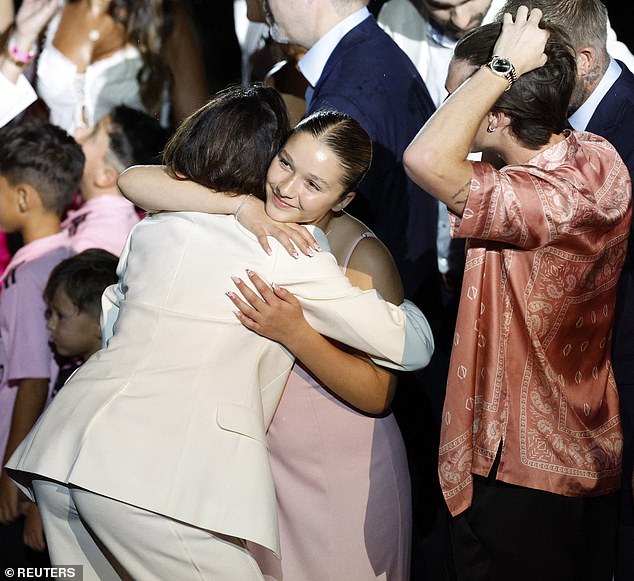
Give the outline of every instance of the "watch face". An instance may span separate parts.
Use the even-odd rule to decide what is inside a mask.
[[[502,74],[506,74],[510,72],[512,67],[511,62],[505,58],[497,57],[492,59],[490,65],[491,69],[498,73]]]

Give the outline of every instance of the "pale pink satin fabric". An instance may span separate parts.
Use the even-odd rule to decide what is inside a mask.
[[[462,219],[454,219],[454,236],[470,238],[443,416],[439,462],[441,485],[450,511],[455,515],[470,507],[472,495],[472,474],[487,475],[502,441],[503,449],[497,478],[505,482],[569,496],[597,495],[619,487],[622,439],[617,393],[610,361],[611,337],[617,283],[624,259],[631,217],[631,186],[628,171],[611,144],[589,133],[570,133],[566,139],[532,158],[525,166],[508,166],[499,172],[486,163],[475,163],[470,195]]]

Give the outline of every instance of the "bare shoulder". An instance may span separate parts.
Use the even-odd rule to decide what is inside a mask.
[[[338,251],[337,256],[341,267],[347,258],[346,275],[353,284],[363,289],[375,288],[386,300],[398,304],[403,300],[403,293],[401,279],[391,254],[387,248],[371,231],[367,226],[358,220],[346,214],[341,233],[339,240],[345,250],[345,256],[340,257]]]

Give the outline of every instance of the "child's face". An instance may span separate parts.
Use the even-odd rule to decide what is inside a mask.
[[[49,315],[47,327],[51,333],[52,340],[59,355],[69,357],[78,357],[84,360],[101,348],[101,334],[99,322],[99,317],[78,309],[72,302],[66,293],[64,285],[60,285],[56,290],[52,300],[49,304]]]
[[[6,178],[0,175],[0,228],[3,232],[12,233],[20,229],[18,196],[17,187],[10,185]]]

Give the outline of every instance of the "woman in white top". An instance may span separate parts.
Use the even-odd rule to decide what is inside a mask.
[[[270,255],[262,251],[256,237],[231,217],[179,211],[151,215],[133,229],[120,261],[120,284],[108,295],[116,316],[110,341],[69,380],[7,464],[16,478],[34,485],[53,564],[83,563],[86,578],[110,579],[116,575],[146,578],[262,579],[261,572],[244,546],[245,538],[279,553],[275,495],[264,436],[294,359],[284,347],[244,328],[234,315],[232,302],[224,293],[232,286],[231,278],[251,268],[269,282],[285,286],[299,298],[309,321],[317,330],[372,355],[382,365],[409,370],[427,364],[433,347],[430,329],[420,311],[406,301],[400,308],[381,300],[375,291],[352,287],[328,252],[294,258],[272,240]],[[261,87],[229,90],[216,97],[181,126],[167,150],[165,159],[173,172],[219,191],[266,193],[267,205],[279,205],[277,182],[264,178],[266,167],[288,128],[284,104],[275,90]],[[331,208],[343,205],[369,165],[372,147],[367,134],[358,133],[343,151],[319,142],[321,155],[311,163],[307,183],[311,194],[292,216],[321,227],[331,218]],[[245,196],[223,197],[231,212],[239,212]],[[328,239],[315,227],[315,239],[326,249]]]
[[[37,67],[36,90],[50,110],[50,120],[73,134],[77,127],[92,126],[120,103],[142,110],[161,118],[167,124],[169,117],[178,122],[202,105],[207,99],[206,81],[200,48],[193,25],[180,3],[174,0],[66,0],[47,28]],[[169,106],[167,114],[164,108],[166,98]]]

